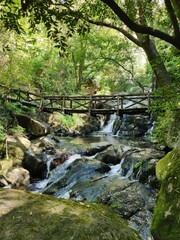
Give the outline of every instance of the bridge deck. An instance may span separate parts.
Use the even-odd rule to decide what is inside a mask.
[[[1,98],[3,98],[8,101],[18,102],[21,104],[37,108],[41,111],[48,112],[52,112],[56,111],[61,112],[65,114],[73,114],[73,113],[94,115],[99,114],[111,114],[116,113],[117,115],[130,114],[138,114],[149,113],[150,110],[151,100],[153,96],[149,94],[127,95],[118,94],[114,95],[103,95],[81,96],[44,96],[22,90],[18,89],[10,89],[5,86],[0,85],[2,93],[2,88],[6,90],[1,94]]]

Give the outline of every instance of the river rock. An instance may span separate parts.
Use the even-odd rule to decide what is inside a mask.
[[[0,175],[0,187],[6,187],[10,184],[4,176]]]
[[[68,158],[68,155],[66,153],[63,153],[59,154],[59,155],[55,157],[51,160],[50,169],[51,170],[55,168],[59,165],[64,163]]]
[[[81,125],[78,129],[79,132],[81,136],[86,136],[95,131],[99,131],[101,126],[101,124],[100,120],[96,117],[90,116],[89,118],[89,115],[87,119],[87,116],[85,120],[84,118],[84,123],[82,127]]]
[[[46,135],[50,132],[50,128],[48,124],[44,122],[37,120],[29,116],[21,114],[17,114],[16,117],[18,121],[19,125],[25,128],[27,132],[34,136],[38,137]]]
[[[29,177],[29,172],[25,169],[21,167],[14,167],[14,161],[11,159],[5,159],[0,161],[0,184],[2,187],[6,186],[10,184],[10,187],[20,188],[21,187],[26,187],[29,183],[30,175]]]
[[[13,167],[13,160],[11,159],[3,159],[5,160],[0,160],[0,175],[6,177],[7,172]]]
[[[94,155],[102,151],[103,151],[112,145],[113,144],[111,144],[107,142],[96,142],[94,143],[90,143],[86,150],[83,152],[83,155],[90,156]]]
[[[30,172],[31,177],[36,178],[44,179],[47,169],[46,163],[43,158],[42,153],[42,151],[39,152],[39,154],[37,154],[34,152],[33,152],[31,148],[26,151],[24,158],[22,162],[22,166]]]
[[[57,166],[57,168],[53,171],[51,173],[52,179],[50,176],[48,186],[42,191],[43,193],[53,195],[59,197],[63,194],[64,190],[68,191],[68,188],[71,189],[71,192],[76,191],[72,189],[77,188],[82,184],[84,189],[87,187],[86,184],[89,181],[93,181],[98,178],[100,178],[104,175],[102,175],[110,170],[109,166],[99,161],[92,159],[93,160],[79,157],[73,163],[73,164],[68,166],[68,171],[62,167],[61,166]],[[62,188],[67,187],[66,190]],[[97,194],[99,194],[98,191]]]
[[[6,176],[6,175],[10,169],[11,169],[13,165],[13,161],[12,160],[8,160],[6,159],[4,160],[0,160],[0,187],[4,187],[9,185],[10,184],[7,179]]]
[[[122,217],[126,219],[130,222],[131,226],[135,228],[139,232],[142,239],[151,239],[151,234],[149,230],[153,211],[155,203],[155,198],[156,194],[149,188],[138,182],[125,182],[122,186],[118,186],[114,185],[114,187],[110,188],[106,188],[106,192],[98,198],[98,202],[102,203],[109,206],[111,208]]]
[[[120,122],[119,120],[120,126],[119,125],[118,135],[121,136],[138,137],[143,137],[148,130],[149,118],[149,116],[137,115],[124,115]],[[117,124],[116,126],[116,132],[117,130]]]
[[[107,164],[114,164],[114,165],[119,163],[121,159],[118,156],[117,150],[112,146],[108,147],[105,151],[101,152],[96,155],[96,159]]]
[[[0,189],[0,215],[1,219],[0,230],[0,239],[9,239],[13,240],[22,239],[27,239],[27,235],[32,239],[36,239],[40,240],[49,239],[57,240],[60,239],[67,240],[71,239],[76,240],[103,240],[140,240],[140,238],[136,232],[129,227],[126,221],[122,219],[105,206],[94,204],[70,201],[59,199],[44,195],[28,193],[23,191],[18,190]]]
[[[30,181],[30,177],[29,172],[25,169],[21,167],[17,167],[19,168],[15,168],[9,171],[6,175],[6,180],[11,184],[13,188],[25,188],[29,185]]]
[[[30,140],[25,137],[21,136],[18,136],[16,137],[8,135],[7,137],[6,135],[6,140],[8,145],[11,146],[13,146],[20,147],[23,151],[29,148],[31,144]]]
[[[122,123],[122,121],[121,117],[117,116],[113,124],[113,128],[112,131],[114,135],[116,135]]]
[[[179,226],[180,216],[180,188],[179,190],[180,182],[180,174],[179,176],[180,168],[180,147],[170,152],[163,158],[158,162],[156,169],[156,173],[157,177],[161,183],[161,187],[158,195],[156,207],[155,207],[151,229],[154,239],[161,239],[165,240],[180,239],[180,230]]]
[[[13,164],[21,166],[23,158],[24,158],[24,152],[30,147],[31,143],[26,137],[20,136],[16,137],[12,136],[7,136],[6,139],[7,147],[6,158],[9,158],[13,160]]]
[[[165,151],[158,150],[152,147],[150,148],[138,149],[130,149],[125,152],[122,156],[123,161],[122,166],[122,176],[126,176],[129,171],[130,173],[130,169],[132,169],[131,177],[135,178],[139,180],[144,183],[148,183],[150,178],[152,178],[149,176],[155,176],[155,167],[159,159],[163,157],[165,153],[163,152]]]

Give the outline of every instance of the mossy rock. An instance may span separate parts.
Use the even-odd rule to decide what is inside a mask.
[[[0,228],[0,239],[7,240],[32,240],[36,239],[41,240],[57,240],[61,239],[66,240],[112,240],[136,240],[140,239],[134,230],[129,227],[126,221],[122,219],[108,208],[98,204],[93,204],[70,201],[55,198],[50,196],[39,194],[28,193],[24,191],[8,189],[0,189],[0,203],[1,201],[0,210],[1,221]]]
[[[7,172],[13,167],[13,160],[11,159],[3,159],[5,160],[0,160],[0,175],[2,175],[2,176],[6,177]]]
[[[180,183],[180,148],[175,149],[169,153],[162,159],[158,163],[156,169],[156,173],[157,177],[161,182],[161,187],[158,196],[157,202],[154,213],[151,229],[153,235],[155,240],[173,240],[180,239],[180,187],[179,189]]]

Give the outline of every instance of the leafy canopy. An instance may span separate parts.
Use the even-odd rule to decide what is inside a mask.
[[[124,27],[136,33],[141,33],[150,35],[161,39],[180,49],[180,29],[179,25],[180,13],[178,9],[180,9],[180,4],[179,0],[164,0],[164,2],[157,0],[148,1],[150,0],[141,1],[129,0],[120,1],[122,0],[113,1],[115,0],[98,0],[86,1],[68,0],[64,1],[54,0],[43,1],[43,0],[32,1],[28,0],[5,0],[1,2],[1,13],[0,18],[4,23],[5,27],[9,29],[14,29],[18,32],[21,32],[23,28],[19,20],[25,16],[29,17],[30,28],[35,28],[40,22],[44,23],[48,31],[49,36],[53,37],[58,46],[64,51],[66,44],[66,36],[70,37],[75,32],[83,33],[89,30],[89,23],[103,25],[101,24],[113,25],[114,28],[120,27]],[[163,20],[161,16],[158,13],[161,8],[165,8],[165,13],[167,17],[168,24],[162,24]],[[139,17],[143,18],[142,14],[139,11],[143,12],[147,22],[139,21]]]

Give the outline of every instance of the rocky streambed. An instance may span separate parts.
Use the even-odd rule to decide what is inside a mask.
[[[32,192],[47,195],[51,195],[59,199],[66,199],[75,201],[86,205],[90,204],[105,205],[122,218],[128,221],[131,227],[135,229],[139,234],[141,239],[146,240],[153,239],[150,229],[156,199],[160,185],[155,173],[156,166],[160,159],[165,156],[165,152],[158,149],[151,143],[145,139],[141,138],[126,138],[119,136],[111,136],[106,132],[104,135],[101,131],[100,135],[95,135],[87,137],[63,137],[52,135],[41,136],[30,141],[25,138],[23,139],[18,138],[14,139],[10,137],[8,140],[9,150],[14,158],[7,161],[1,161],[1,175],[0,184],[6,188],[10,187],[27,189]],[[88,238],[91,239],[102,239],[100,238]],[[110,238],[101,238],[104,239],[112,239]],[[116,237],[113,239],[120,239]],[[131,239],[137,239],[132,237]]]
[[[155,148],[148,142],[141,139],[135,141],[131,139],[122,140],[118,137],[106,136],[99,136],[80,138],[62,138],[55,142],[51,136],[47,136],[35,143],[29,148],[23,161],[24,167],[29,170],[33,177],[31,183],[28,187],[29,191],[38,192],[45,194],[52,195],[58,198],[70,199],[82,202],[100,203],[108,206],[119,215],[129,221],[129,224],[138,231],[142,239],[153,239],[149,230],[155,204],[155,200],[158,189],[158,182],[155,175],[155,167],[159,159],[163,157],[165,153]]]

